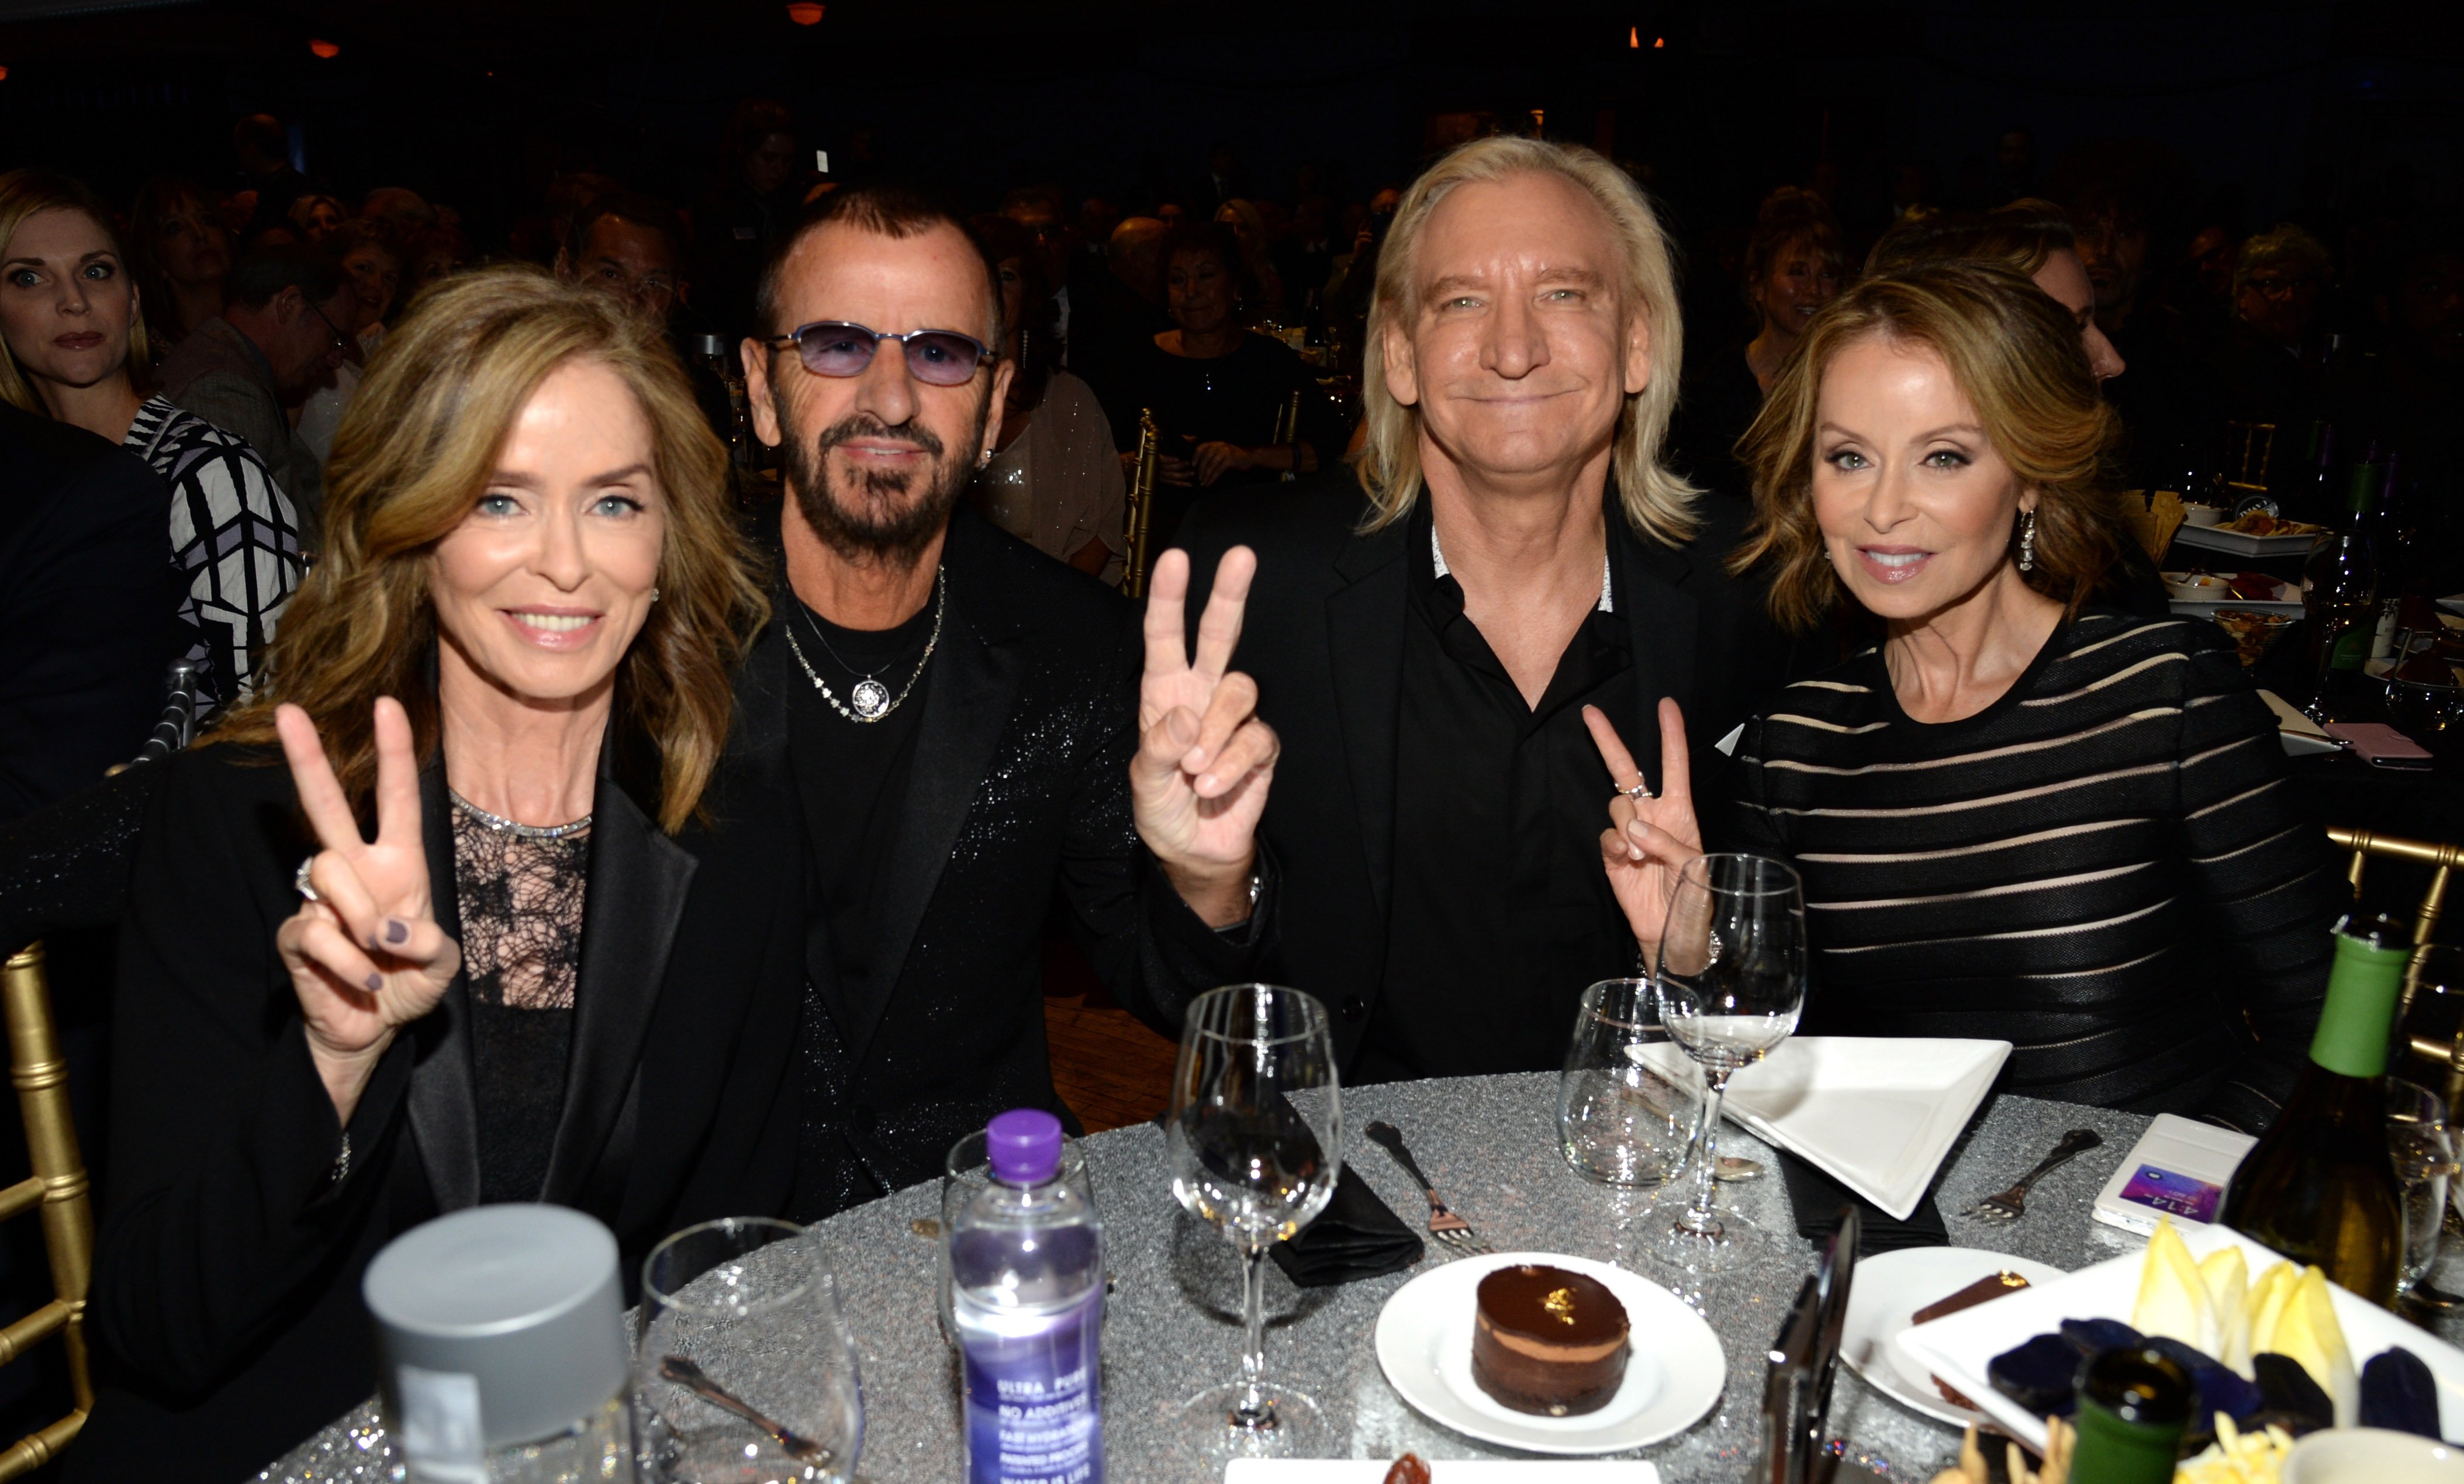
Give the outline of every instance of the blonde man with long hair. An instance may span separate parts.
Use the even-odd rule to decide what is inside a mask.
[[[602,297],[522,268],[472,273],[428,293],[376,358],[336,438],[327,553],[292,603],[258,696],[168,765],[137,853],[116,1008],[114,1160],[88,1323],[114,1374],[71,1458],[72,1475],[123,1477],[174,1451],[200,1478],[249,1474],[375,1387],[360,1274],[386,1239],[429,1215],[486,1202],[546,1201],[588,1211],[614,1230],[633,1270],[649,1243],[696,1220],[781,1210],[793,1181],[796,1101],[785,1080],[804,973],[803,850],[793,789],[774,750],[730,746],[733,665],[767,610],[731,521],[724,457],[658,331]]]
[[[1614,790],[1633,790],[1642,827],[1700,845],[1683,781],[1780,666],[1755,605],[1723,568],[1739,525],[1664,466],[1660,451],[1676,395],[1683,338],[1668,244],[1650,203],[1623,172],[1589,149],[1501,137],[1458,147],[1405,192],[1384,245],[1369,320],[1366,448],[1353,469],[1198,508],[1152,578],[1141,753],[1132,772],[1141,832],[1160,850],[1203,828],[1225,858],[1256,838],[1276,877],[1260,884],[1281,948],[1283,978],[1329,1002],[1347,1079],[1365,1080],[1553,1068],[1586,983],[1633,971],[1636,952],[1598,867],[1596,814]],[[1604,761],[1586,726],[1601,715],[1647,746]],[[1191,591],[1212,591],[1192,659],[1181,643]]]

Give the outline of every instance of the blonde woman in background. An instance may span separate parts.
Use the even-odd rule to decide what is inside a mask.
[[[85,428],[143,458],[169,487],[169,541],[189,660],[197,663],[201,710],[241,699],[256,680],[284,605],[302,578],[296,512],[249,443],[139,387],[149,361],[142,299],[104,208],[80,184],[62,176],[20,169],[0,176],[0,396],[21,409]]]
[[[329,546],[283,625],[266,689],[168,766],[140,844],[119,961],[111,1170],[87,1323],[114,1376],[66,1463],[72,1478],[127,1478],[172,1455],[196,1478],[246,1476],[375,1388],[360,1276],[385,1240],[430,1215],[485,1202],[547,1201],[585,1210],[614,1229],[635,1272],[647,1246],[685,1224],[781,1210],[792,1184],[798,1102],[786,1081],[807,943],[800,810],[779,756],[728,750],[733,666],[767,612],[730,517],[725,457],[658,332],[605,299],[526,268],[475,273],[429,294],[376,358],[338,437],[329,486]]]

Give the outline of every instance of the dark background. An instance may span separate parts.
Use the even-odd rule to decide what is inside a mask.
[[[0,0],[0,164],[39,164],[79,173],[118,201],[158,172],[231,182],[231,120],[262,110],[293,123],[297,163],[344,196],[397,184],[461,209],[478,245],[495,243],[558,170],[593,169],[688,203],[715,170],[718,129],[736,98],[760,93],[791,104],[811,144],[939,181],[979,204],[1030,180],[1123,197],[1142,179],[1186,181],[1219,137],[1234,142],[1256,193],[1288,199],[1294,167],[1316,164],[1341,200],[1408,178],[1441,113],[1483,110],[1513,129],[1541,109],[1548,131],[1639,163],[1687,235],[1714,221],[1745,221],[1771,186],[1835,178],[1845,225],[1882,211],[1902,165],[1924,166],[1942,197],[1988,164],[2003,130],[2031,128],[2040,171],[2069,146],[2101,136],[2156,139],[2189,163],[2185,189],[2225,204],[2247,231],[2281,217],[2367,211],[2387,196],[2429,207],[2450,203],[2464,157],[2464,12],[2452,6],[2361,4],[1862,5],[1760,0],[1716,5],[1129,3],[1125,0],[830,0],[821,25],[796,26],[778,0],[223,0],[108,9],[90,0]],[[330,60],[311,55],[312,37],[340,46]]]

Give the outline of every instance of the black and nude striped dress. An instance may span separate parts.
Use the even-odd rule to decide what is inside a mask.
[[[2213,625],[2091,608],[2057,629],[2010,691],[1978,714],[1948,724],[1915,723],[1901,709],[1878,648],[1780,692],[1747,727],[1737,756],[1744,848],[1790,859],[1804,876],[1814,957],[1807,1034],[1993,1037],[2015,1044],[2004,1084],[2016,1093],[2136,1110],[2187,1112],[2253,1130],[2268,1123],[2305,1058],[2331,956],[2328,930],[2348,899],[2321,831],[2295,801],[2272,718]]]

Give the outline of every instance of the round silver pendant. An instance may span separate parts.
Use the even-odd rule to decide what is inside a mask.
[[[868,721],[875,720],[887,713],[890,708],[890,694],[886,687],[874,680],[865,679],[854,685],[851,693],[851,706],[857,715]]]

